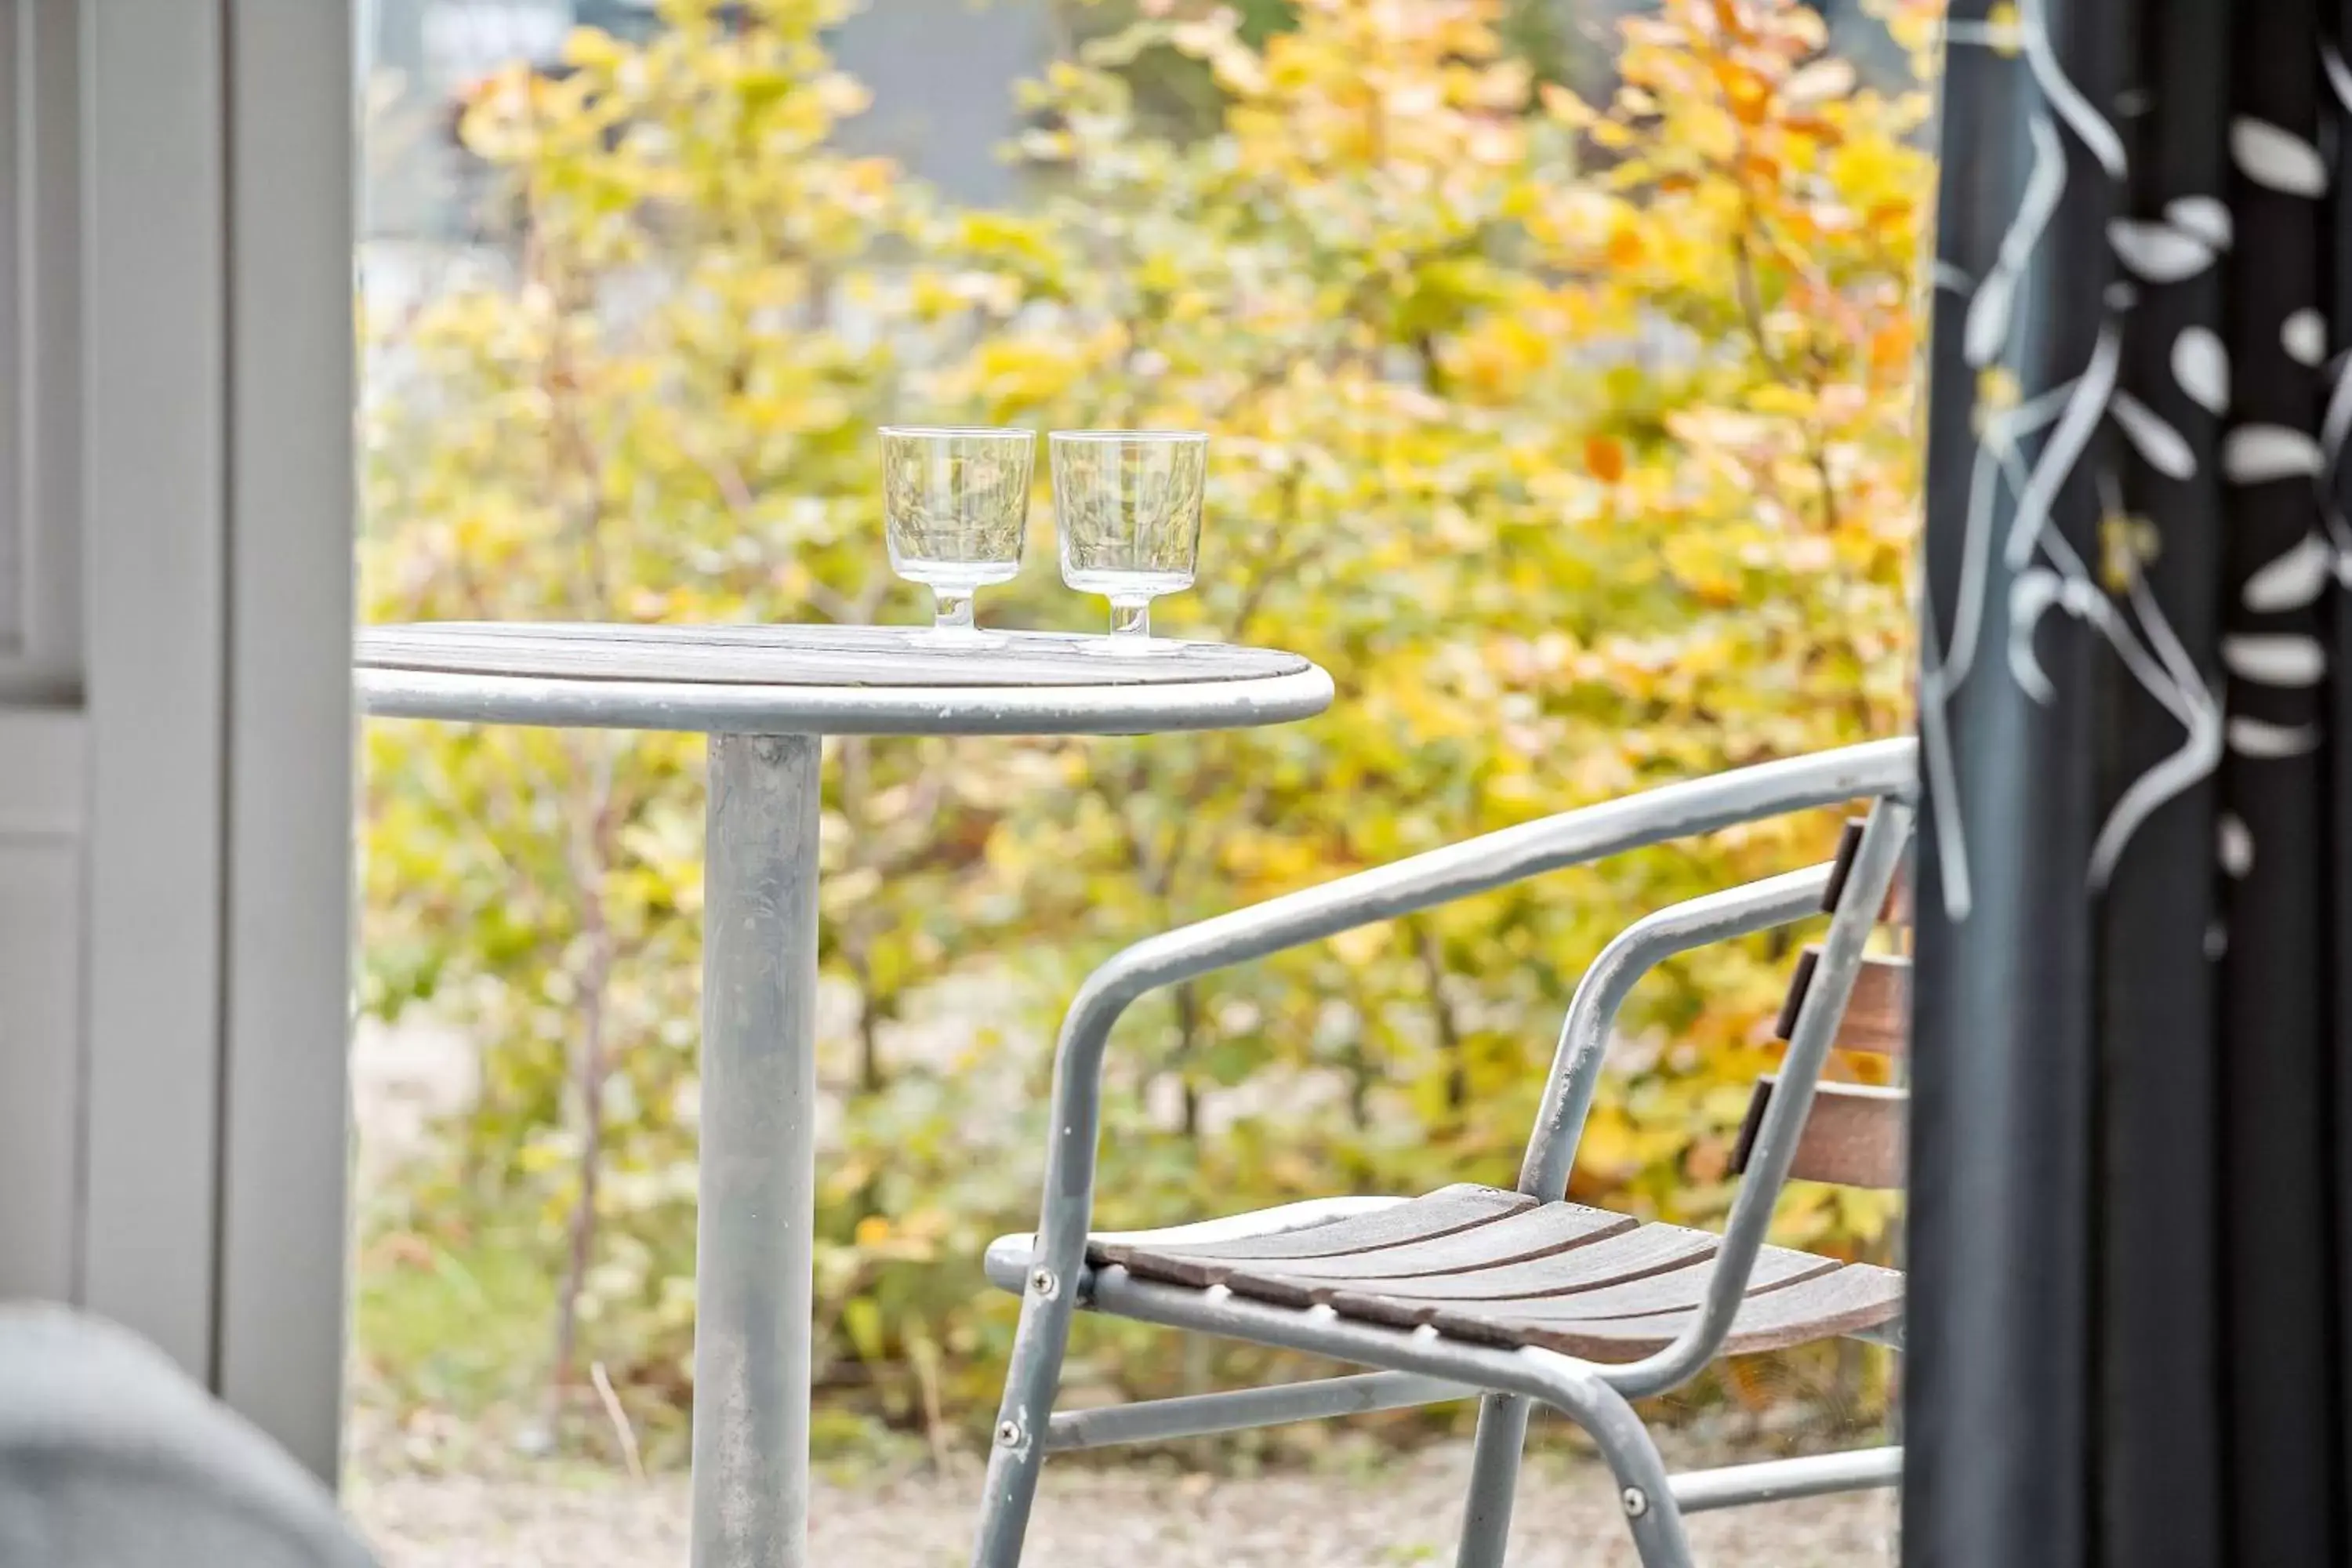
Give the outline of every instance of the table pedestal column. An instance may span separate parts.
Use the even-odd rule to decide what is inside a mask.
[[[820,743],[814,735],[719,735],[709,741],[694,1407],[692,1553],[693,1568],[806,1568],[815,1090],[814,1068]]]

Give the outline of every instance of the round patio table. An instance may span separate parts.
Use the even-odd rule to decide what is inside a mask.
[[[944,645],[914,629],[789,626],[686,627],[568,624],[438,623],[369,628],[357,638],[358,696],[371,715],[464,721],[702,731],[710,735],[707,831],[692,1539],[693,1568],[803,1568],[805,1564],[814,1208],[820,737],[824,734],[1129,734],[1265,725],[1312,716],[1329,704],[1333,685],[1324,670],[1294,653],[1159,640],[1145,654],[1104,652],[1104,638],[994,632],[975,647]]]

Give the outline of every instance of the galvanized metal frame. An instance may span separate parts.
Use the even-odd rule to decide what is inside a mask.
[[[1793,1458],[1674,1475],[1669,1479],[1675,1502],[1684,1514],[1878,1487],[1892,1487],[1900,1484],[1904,1454],[1901,1446],[1886,1446],[1862,1450]]]
[[[1267,725],[1312,717],[1328,707],[1335,689],[1329,674],[1312,665],[1299,672],[1253,679],[1184,681],[1161,684],[1047,687],[935,687],[734,685],[565,679],[521,674],[494,676],[377,668],[362,668],[359,684],[372,715],[543,725],[760,734],[890,735],[1139,734]]]
[[[1051,1409],[1074,1310],[1082,1303],[1120,1316],[1295,1349],[1502,1395],[1485,1410],[1463,1563],[1499,1563],[1528,1399],[1553,1405],[1595,1436],[1622,1487],[1629,1523],[1645,1568],[1682,1568],[1690,1562],[1674,1488],[1627,1398],[1665,1391],[1695,1375],[1717,1353],[1731,1326],[1875,920],[1911,832],[1916,745],[1903,739],[1737,770],[1505,829],[1147,939],[1118,954],[1087,980],[1066,1019],[1057,1050],[1045,1189],[1022,1286],[1024,1303],[991,1461],[974,1563],[980,1568],[1014,1568],[1045,1454],[1054,1442]],[[1780,1082],[1727,1227],[1706,1300],[1689,1330],[1662,1352],[1626,1365],[1600,1365],[1535,1349],[1506,1351],[1340,1319],[1326,1306],[1298,1310],[1132,1279],[1120,1268],[1089,1270],[1085,1263],[1099,1131],[1101,1065],[1113,1025],[1135,1001],[1157,989],[1340,932],[1611,854],[1757,819],[1862,798],[1875,802],[1824,942],[1823,956],[1793,1029]],[[1637,923],[1602,955],[1572,1003],[1521,1178],[1525,1191],[1559,1193],[1598,1078],[1608,1023],[1638,976],[1667,953],[1815,912],[1827,871],[1815,869],[1696,900]],[[1885,1460],[1874,1453],[1817,1467],[1811,1479],[1885,1485]],[[1252,1402],[1260,1412],[1314,1411],[1310,1384]],[[1192,1402],[1183,1415],[1230,1428],[1236,1408],[1211,1395]],[[1140,1411],[1129,1419],[1166,1436],[1179,1428]]]
[[[1412,1407],[1480,1396],[1479,1388],[1444,1379],[1389,1371],[1053,1414],[1045,1447],[1054,1452],[1174,1439],[1352,1414]]]
[[[701,1111],[695,1363],[698,1398],[694,1405],[691,1561],[697,1568],[799,1568],[806,1557],[816,1105],[814,973],[817,961],[821,742],[814,735],[713,736],[709,743]]]
[[[1564,1194],[1576,1147],[1599,1085],[1609,1037],[1619,1010],[1643,977],[1661,961],[1683,951],[1801,920],[1819,912],[1832,868],[1822,866],[1686,901],[1636,921],[1603,949],[1580,983],[1569,1008],[1521,1172],[1518,1191],[1547,1199]],[[1480,1410],[1457,1568],[1497,1568],[1503,1560],[1531,1405],[1522,1395],[1489,1394]]]
[[[371,661],[367,638],[356,649],[356,689],[368,713],[447,721],[700,731],[710,734],[704,975],[704,1082],[698,1272],[698,1307],[691,1554],[697,1568],[797,1568],[805,1563],[814,1124],[814,1054],[821,736],[826,734],[1131,733],[1249,726],[1308,717],[1329,703],[1334,685],[1315,665],[1273,676],[1202,676],[1069,685],[895,686],[878,681],[623,680],[529,674],[528,650],[517,653],[518,672],[422,672]],[[1345,1208],[1319,1203],[1259,1224],[1313,1224]]]
[[[1518,1189],[1541,1197],[1563,1191],[1577,1134],[1590,1107],[1615,1015],[1642,977],[1665,958],[1706,944],[1800,921],[1818,913],[1832,868],[1822,866],[1677,904],[1639,921],[1605,947],[1586,973],[1567,1014]],[[1180,1438],[1357,1413],[1449,1402],[1479,1394],[1475,1386],[1404,1373],[1377,1373],[1052,1415],[1045,1445],[1048,1453]],[[1675,1498],[1685,1512],[1896,1483],[1900,1473],[1900,1448],[1879,1448],[1771,1462],[1671,1477]],[[1506,1540],[1529,1405],[1523,1395],[1488,1394],[1482,1411],[1461,1564],[1497,1563]],[[1402,1202],[1401,1198],[1356,1196],[1307,1201],[1257,1213],[1145,1232],[1103,1233],[1103,1239],[1199,1244],[1294,1230]],[[992,1243],[984,1261],[989,1279],[1014,1294],[1025,1289],[1034,1238],[1022,1234]],[[1077,1289],[1082,1303],[1091,1292],[1091,1275],[1082,1271]],[[1855,1336],[1895,1344],[1897,1336],[1874,1331]]]

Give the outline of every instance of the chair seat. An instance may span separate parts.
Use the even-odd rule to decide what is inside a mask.
[[[1502,1347],[1538,1346],[1596,1362],[1633,1361],[1669,1345],[1696,1317],[1710,1285],[1719,1236],[1484,1186],[1457,1185],[1386,1208],[1273,1235],[1198,1242],[1106,1239],[1089,1243],[1088,1260],[1097,1268],[1118,1266],[1137,1278],[1202,1289],[1221,1285],[1239,1296],[1290,1307],[1327,1306],[1343,1317],[1393,1327],[1432,1326],[1449,1337]],[[1765,1351],[1879,1327],[1901,1315],[1903,1276],[1893,1270],[1768,1246],[1760,1251],[1722,1354]]]

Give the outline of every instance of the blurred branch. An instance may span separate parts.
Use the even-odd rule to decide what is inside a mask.
[[[607,1064],[607,991],[614,970],[614,946],[605,901],[614,829],[614,779],[618,742],[608,737],[564,731],[563,738],[575,776],[586,779],[583,810],[576,813],[568,848],[572,879],[578,896],[583,952],[577,986],[580,1007],[580,1043],[575,1070],[581,1130],[575,1196],[569,1221],[566,1270],[559,1290],[552,1373],[548,1395],[551,1405],[573,1381],[580,1296],[593,1260],[604,1136],[603,1100]]]
[[[1415,959],[1421,969],[1436,1037],[1445,1070],[1445,1104],[1449,1112],[1458,1116],[1469,1103],[1469,1084],[1464,1042],[1459,1024],[1445,992],[1446,972],[1425,919],[1410,919],[1403,922],[1409,933]]]

